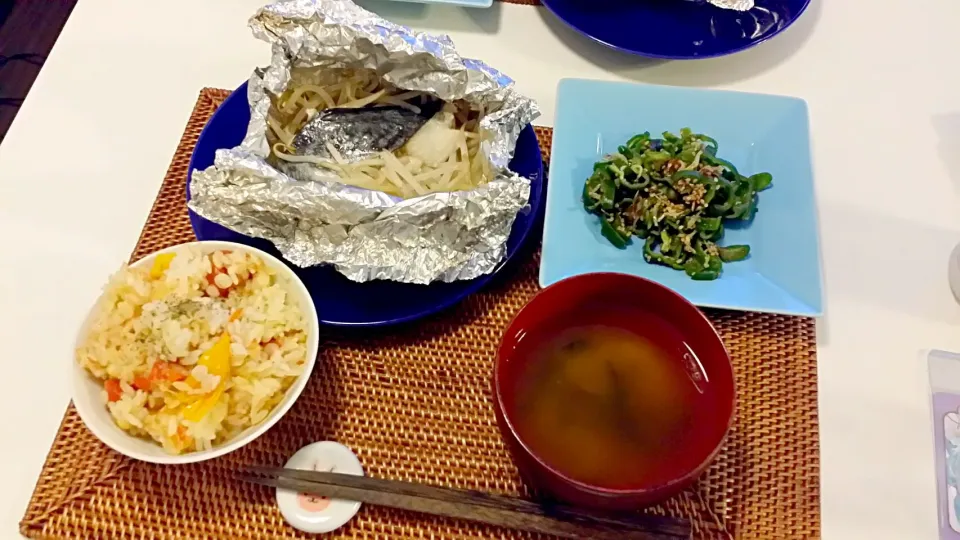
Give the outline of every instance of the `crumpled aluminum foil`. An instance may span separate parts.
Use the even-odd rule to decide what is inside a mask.
[[[754,7],[754,0],[706,0],[711,4],[720,8],[738,11],[748,11]]]
[[[243,234],[271,240],[287,260],[301,267],[332,263],[342,274],[355,281],[383,279],[422,284],[473,278],[493,271],[505,255],[505,244],[518,211],[525,211],[530,192],[530,181],[507,169],[520,131],[540,114],[535,102],[515,91],[512,80],[484,63],[460,57],[449,37],[421,33],[390,22],[346,0],[285,0],[263,7],[249,22],[255,36],[272,44],[271,65],[254,71],[247,86],[251,117],[246,136],[238,148],[217,150],[214,166],[192,173],[190,208],[201,216]],[[289,85],[334,75],[338,69],[376,69],[383,79],[403,89],[431,92],[445,101],[461,99],[490,111],[479,124],[493,137],[482,146],[497,175],[487,184],[468,192],[437,193],[407,200],[338,183],[330,171],[307,164],[285,164],[283,172],[269,165],[266,117],[270,106],[269,94],[280,95]]]
[[[737,11],[748,11],[753,8],[755,4],[755,0],[685,0],[699,4],[706,4],[708,3],[716,7]]]

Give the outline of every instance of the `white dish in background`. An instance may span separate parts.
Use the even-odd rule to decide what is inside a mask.
[[[306,362],[302,373],[286,392],[284,398],[261,423],[248,428],[235,438],[210,450],[192,452],[176,455],[168,453],[157,442],[132,436],[118,427],[103,402],[102,393],[102,384],[88,373],[71,354],[73,404],[84,423],[104,444],[126,456],[143,461],[161,464],[179,464],[200,462],[227,454],[244,446],[259,437],[277,422],[291,407],[306,386],[316,361],[319,344],[319,323],[314,303],[302,282],[286,265],[276,258],[258,249],[230,242],[212,241],[203,241],[177,245],[151,254],[131,264],[131,268],[150,267],[157,255],[177,251],[189,246],[198,246],[206,253],[221,250],[229,250],[246,252],[261,258],[265,264],[287,279],[306,319]],[[76,342],[75,349],[87,335],[96,306],[93,306],[81,326]]]
[[[492,6],[494,0],[386,0],[388,1],[408,3],[436,4],[447,5],[453,5],[474,8],[488,8]]]

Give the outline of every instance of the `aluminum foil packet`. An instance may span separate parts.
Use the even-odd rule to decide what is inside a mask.
[[[747,11],[753,8],[755,4],[754,0],[687,0],[699,3],[708,3],[719,8],[737,11]]]
[[[720,8],[738,11],[748,11],[754,7],[754,0],[708,0],[709,3]]]
[[[270,66],[255,70],[247,85],[251,118],[245,138],[237,148],[217,150],[214,166],[192,172],[190,208],[201,216],[240,233],[270,240],[289,261],[301,267],[330,264],[351,280],[362,281],[384,279],[421,284],[469,279],[492,272],[504,257],[507,239],[518,212],[527,210],[531,182],[507,169],[520,131],[540,114],[535,102],[515,91],[512,79],[477,60],[461,58],[449,37],[422,33],[390,22],[346,0],[285,0],[261,8],[249,21],[255,36],[273,45]],[[392,196],[339,183],[332,172],[309,164],[289,165],[280,170],[268,163],[267,114],[271,106],[270,95],[279,96],[304,73],[327,74],[347,69],[374,69],[382,79],[402,89],[428,92],[445,101],[462,100],[488,111],[479,124],[488,137],[481,146],[496,174],[490,182],[470,191],[435,193],[405,200]]]

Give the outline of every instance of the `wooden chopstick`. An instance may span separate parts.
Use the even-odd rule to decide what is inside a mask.
[[[688,521],[664,517],[637,514],[625,515],[604,515],[564,505],[542,505],[532,501],[500,495],[338,473],[266,467],[248,467],[241,471],[241,479],[257,484],[288,489],[301,492],[418,512],[571,538],[584,538],[620,540],[627,539],[671,540],[690,538],[690,530]]]

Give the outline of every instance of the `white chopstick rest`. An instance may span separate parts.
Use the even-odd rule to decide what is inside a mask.
[[[359,510],[361,502],[334,499],[277,488],[276,493],[277,504],[286,521],[292,526],[307,533],[326,533],[335,530],[348,522]],[[311,443],[298,451],[285,463],[285,468],[313,471],[332,472],[363,476],[364,472],[361,464],[355,454],[344,445],[330,441]]]

